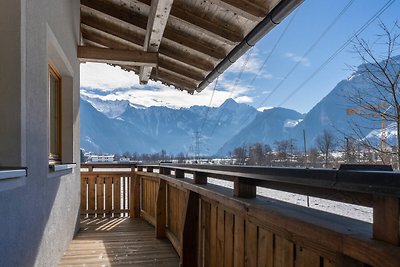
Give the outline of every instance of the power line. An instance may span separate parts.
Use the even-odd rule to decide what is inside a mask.
[[[229,96],[228,99],[232,97],[237,87],[237,85],[245,69],[248,62],[253,51],[253,50],[251,47],[250,50],[249,50],[246,58],[241,67],[240,71],[236,77],[233,87]],[[222,110],[219,113],[218,119],[214,126],[214,127],[210,135],[210,137],[213,136],[214,133],[220,121],[225,110],[225,105]]]
[[[303,59],[308,56],[308,55],[319,43],[323,38],[337,22],[346,12],[351,5],[353,4],[354,0],[349,1],[346,6],[337,14],[333,20],[328,26],[315,41],[307,50],[303,55],[301,58]],[[297,68],[301,63],[301,60],[300,60],[296,62],[296,63],[289,71],[285,76],[274,88],[268,96],[260,103],[258,108],[259,108],[277,91],[287,79]]]
[[[273,47],[263,62],[258,71],[254,76],[250,83],[249,82],[249,86],[251,86],[261,73],[264,67],[269,60],[271,56],[275,51],[278,45],[286,33],[288,29],[292,23],[298,12],[299,8],[297,8],[294,13],[290,20],[278,38]]]
[[[208,115],[211,108],[212,102],[215,92],[215,91],[217,87],[219,76],[218,76],[215,82],[211,97],[207,108],[206,113],[201,126],[199,131],[200,133],[200,135],[203,130],[205,124],[208,118]]]
[[[328,64],[342,51],[360,34],[373,22],[385,11],[397,0],[390,0],[370,18],[367,22],[363,24],[363,26],[358,29],[355,34],[354,34],[326,60],[303,82],[287,97],[286,96],[285,100],[280,103],[277,107],[281,107],[284,104],[292,97],[298,92],[314,77]],[[271,110],[270,114],[267,116],[269,117],[273,115],[275,110]]]
[[[397,0],[390,0],[376,13],[354,34],[326,60],[308,77],[290,94],[279,104],[279,107],[283,105],[297,93],[313,78],[323,69],[339,54],[359,35],[373,22]]]

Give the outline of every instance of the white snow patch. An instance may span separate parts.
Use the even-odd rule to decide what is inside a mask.
[[[292,128],[298,125],[303,119],[295,120],[287,119],[284,123],[284,127],[287,128]]]
[[[339,202],[324,199],[313,197],[308,197],[309,208],[310,208],[351,218],[371,223],[374,221],[372,217],[373,213],[372,208]],[[263,196],[294,204],[301,206],[307,207],[307,196],[293,193],[257,187],[257,194]],[[233,184],[232,182],[209,178],[208,181],[209,183],[218,185],[223,186],[229,188],[233,188]]]
[[[393,138],[397,136],[396,123],[393,123],[389,125],[384,129],[377,129],[373,130],[365,137],[366,139],[379,138],[379,139],[381,138],[383,133],[385,133],[387,139],[388,138]]]
[[[269,110],[275,108],[273,107],[261,107],[257,108],[258,111],[263,112],[265,110]]]

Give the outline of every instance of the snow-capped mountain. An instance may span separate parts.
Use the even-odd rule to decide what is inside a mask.
[[[258,113],[256,109],[245,104],[239,104],[230,98],[218,108],[210,108],[203,106],[194,106],[190,108],[175,109],[164,107],[135,108],[124,101],[106,101],[85,96],[81,98],[81,147],[86,150],[98,152],[121,153],[128,152],[149,153],[158,152],[163,149],[170,153],[193,153],[196,131],[199,137],[200,154],[214,154],[226,140],[230,138],[253,120]]]
[[[236,147],[260,142],[273,146],[274,142],[292,138],[299,149],[303,148],[303,132],[305,131],[308,148],[314,147],[316,138],[326,129],[335,136],[338,143],[343,145],[346,137],[367,138],[375,143],[379,143],[381,132],[381,121],[379,116],[374,118],[355,114],[349,115],[346,109],[358,107],[348,99],[357,94],[372,101],[377,97],[388,97],[381,94],[369,83],[364,70],[372,65],[361,65],[358,69],[350,78],[340,81],[335,88],[306,114],[301,114],[289,109],[279,108],[268,109],[261,112],[248,105],[236,103],[233,99],[226,100],[220,107],[210,108],[203,106],[193,106],[189,108],[176,109],[165,107],[146,107],[134,105],[124,100],[113,101],[100,99],[92,89],[91,94],[83,95],[81,99],[81,146],[85,149],[98,152],[122,153],[127,151],[131,152],[146,153],[158,152],[163,149],[170,153],[193,153],[197,137],[197,143],[200,149],[200,154],[212,155],[216,153],[226,155]],[[396,135],[395,126],[387,122],[386,135],[389,143],[394,143]],[[400,56],[393,59],[400,61]]]

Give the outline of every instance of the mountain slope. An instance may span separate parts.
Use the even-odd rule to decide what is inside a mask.
[[[121,153],[128,151],[134,151],[142,153],[146,152],[157,151],[159,145],[158,141],[146,135],[132,124],[128,124],[116,119],[109,118],[95,109],[90,103],[82,99],[81,98],[80,105],[81,132],[80,135],[81,147],[88,151],[96,152]]]
[[[359,131],[360,137],[366,136],[372,129],[378,129],[380,126],[380,120],[376,118],[359,116],[355,114],[351,115],[347,114],[347,109],[354,108],[354,104],[349,100],[349,96],[353,95],[358,91],[367,93],[376,94],[376,89],[372,88],[366,81],[362,74],[357,73],[347,80],[343,80],[337,84],[333,90],[308,112],[303,121],[294,128],[292,134],[295,139],[302,140],[303,136],[303,130],[306,131],[307,142],[309,146],[313,146],[318,135],[319,135],[325,130],[327,130],[335,136],[339,144],[344,142],[344,136],[355,136],[355,131]],[[298,144],[302,147],[302,141]]]
[[[120,153],[123,146],[126,151],[144,153],[158,152],[163,149],[170,153],[189,152],[194,153],[195,133],[201,131],[199,143],[200,154],[213,154],[224,142],[253,120],[258,112],[254,108],[244,104],[237,103],[230,98],[218,108],[210,108],[203,106],[195,106],[188,109],[174,109],[162,107],[136,108],[122,101],[107,101],[86,97],[86,101],[82,99],[81,120],[81,138],[82,148],[91,151],[98,151],[116,153]],[[133,142],[131,135],[124,133],[120,129],[132,132],[134,136],[141,136],[143,145]],[[106,125],[116,129],[112,134]],[[131,141],[124,140],[131,139]]]
[[[258,114],[254,120],[220,148],[218,152],[219,155],[226,155],[236,147],[240,146],[253,144],[258,142],[271,145],[276,141],[290,138],[292,129],[298,122],[302,120],[303,115],[295,111],[282,108],[272,108],[274,109],[264,110],[262,113]]]

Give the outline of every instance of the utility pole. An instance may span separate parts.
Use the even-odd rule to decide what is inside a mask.
[[[347,157],[345,157],[347,165],[349,162],[349,141],[348,137],[345,136],[344,139],[345,137],[345,150],[346,148],[345,156]]]
[[[309,166],[307,164],[307,154],[306,139],[306,134],[305,129],[303,129],[303,133],[304,149],[305,165],[305,167]]]

